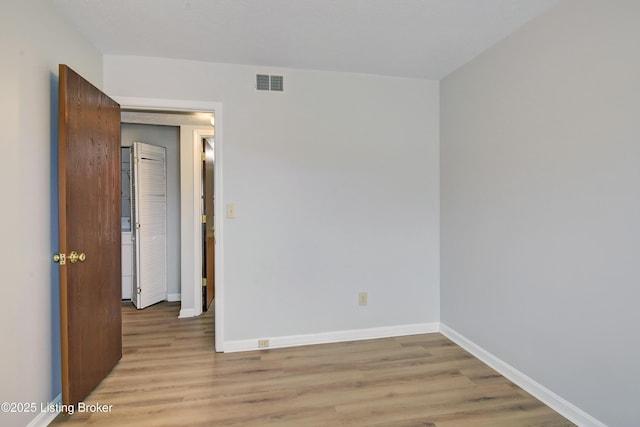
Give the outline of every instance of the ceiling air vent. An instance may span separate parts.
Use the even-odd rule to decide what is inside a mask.
[[[272,75],[262,74],[256,74],[256,89],[262,91],[278,91],[282,92],[284,89],[283,76]]]
[[[257,74],[256,77],[256,89],[259,90],[264,90],[268,91],[270,87],[270,76],[265,74]]]

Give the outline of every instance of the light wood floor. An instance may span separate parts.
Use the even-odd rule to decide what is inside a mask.
[[[59,415],[52,424],[120,426],[403,426],[571,426],[571,423],[441,335],[429,334],[383,339],[239,353],[217,354],[213,351],[213,312],[197,318],[178,319],[179,304],[163,303],[138,312],[128,305],[123,306],[123,358],[110,374],[86,400],[87,404],[97,403],[113,405],[110,413],[76,413],[72,417]]]

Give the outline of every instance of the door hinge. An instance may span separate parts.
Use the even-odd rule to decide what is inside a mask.
[[[205,287],[206,287],[206,278],[203,278],[202,281],[202,286]]]
[[[207,223],[207,217],[206,215],[202,215],[202,223],[205,224]]]
[[[142,290],[139,286],[137,289],[137,293],[140,294],[141,294]]]
[[[206,161],[206,154],[207,153],[203,152],[201,154],[201,159],[202,161]]]
[[[136,229],[140,229],[141,228],[141,224],[140,223],[136,223]]]

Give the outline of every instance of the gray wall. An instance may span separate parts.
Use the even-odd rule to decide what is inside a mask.
[[[59,321],[59,267],[51,261],[52,254],[58,250],[57,133],[58,63],[65,63],[100,88],[102,82],[102,55],[71,27],[49,0],[0,1],[0,130],[0,139],[3,153],[0,157],[0,180],[5,184],[0,191],[5,202],[0,215],[0,252],[3,296],[0,308],[0,332],[3,342],[0,370],[0,402],[49,402],[61,392]],[[0,425],[15,426],[28,424],[37,414],[31,413],[13,414],[0,412]]]
[[[639,425],[640,343],[640,285],[640,1],[567,0],[442,81],[441,88],[441,321],[611,427]]]
[[[222,152],[222,204],[236,203],[237,219],[224,219],[224,314],[225,342],[264,338],[437,322],[439,318],[439,221],[438,82],[364,75],[113,55],[104,56],[106,90],[114,96],[204,100],[220,102],[223,108],[221,148]],[[282,74],[285,78],[284,93],[260,93],[253,88],[256,73]],[[358,292],[369,291],[369,306],[358,307]]]
[[[122,123],[121,128],[121,146],[130,146],[135,142],[142,142],[166,148],[167,162],[167,253],[168,259],[167,272],[168,294],[181,294],[180,277],[180,177],[179,168],[180,158],[179,147],[180,129],[176,126],[152,125],[144,124]]]

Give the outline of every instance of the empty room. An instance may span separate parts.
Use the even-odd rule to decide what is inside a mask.
[[[640,426],[640,309],[640,95],[640,2],[629,0],[163,0],[10,0],[0,3],[2,180],[2,262],[6,294],[0,315],[3,339],[0,425],[12,426],[83,425],[348,426]],[[122,294],[121,149],[147,137],[121,138],[127,119],[133,114],[206,117],[204,126],[171,122],[171,242],[154,265],[167,268],[168,290],[145,308],[134,306],[136,294]],[[216,166],[207,176],[207,158]],[[215,255],[205,256],[209,242]]]

